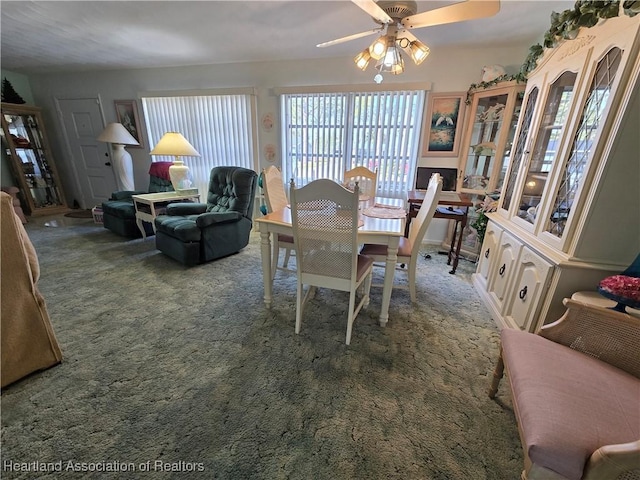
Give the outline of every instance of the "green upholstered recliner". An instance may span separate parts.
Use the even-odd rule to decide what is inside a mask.
[[[136,223],[134,203],[132,197],[134,195],[150,193],[165,192],[174,190],[170,180],[168,170],[173,162],[155,162],[151,164],[149,172],[150,178],[149,183],[149,187],[147,191],[121,191],[113,192],[110,199],[102,204],[103,214],[103,226],[116,234],[127,237],[136,238],[143,236]],[[144,225],[147,236],[154,235],[153,229],[150,223],[144,221]]]
[[[215,167],[211,171],[206,203],[173,203],[168,205],[166,215],[159,215],[155,220],[157,249],[174,259],[189,266],[209,261],[236,253],[247,245],[252,227],[252,219],[257,181],[257,175],[255,171],[239,167],[223,166]]]

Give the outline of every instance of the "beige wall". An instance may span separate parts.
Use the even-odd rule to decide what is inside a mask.
[[[255,63],[244,63],[151,69],[40,74],[29,77],[36,105],[43,107],[55,156],[63,177],[65,191],[70,201],[79,194],[74,183],[69,157],[65,149],[54,106],[54,98],[76,98],[99,95],[102,101],[105,122],[115,121],[114,99],[138,99],[142,92],[156,91],[242,87],[255,87],[258,93],[257,104],[259,119],[268,111],[278,118],[277,96],[273,93],[273,87],[316,85],[373,84],[374,69],[362,72],[355,67],[350,57],[309,61],[290,61]],[[490,64],[501,64],[511,73],[515,73],[526,56],[529,45],[514,46],[489,49],[433,49],[431,56],[420,66],[408,65],[404,75],[385,77],[385,84],[409,82],[431,82],[433,92],[466,91],[470,84],[481,80],[481,67]],[[145,149],[129,149],[134,159],[136,188],[147,187],[147,172],[150,161],[148,142],[145,137]],[[274,143],[279,147],[278,128],[268,133],[259,130],[259,152],[266,143]],[[455,158],[432,158],[419,160],[421,165],[458,166]],[[265,164],[261,154],[259,168]]]
[[[350,57],[318,60],[242,63],[149,69],[38,74],[29,77],[36,105],[43,108],[56,160],[62,177],[66,197],[70,203],[80,195],[73,179],[72,168],[55,112],[54,98],[77,98],[100,95],[105,122],[116,121],[113,101],[117,99],[139,99],[142,92],[243,87],[254,87],[257,92],[257,119],[267,113],[273,113],[276,120],[276,127],[270,132],[258,131],[259,168],[265,165],[261,149],[268,143],[276,144],[279,155],[278,118],[278,103],[273,88],[297,86],[373,84],[374,69],[370,67],[366,72],[358,71]],[[416,66],[408,62],[405,73],[396,77],[387,75],[383,84],[415,82],[431,83],[433,92],[445,92],[466,91],[470,84],[481,81],[481,70],[484,65],[502,64],[509,73],[516,73],[527,55],[529,46],[523,44],[479,49],[436,48],[422,65]],[[134,161],[135,188],[146,188],[148,180],[147,172],[150,161],[148,140],[145,133],[145,149],[129,149]],[[419,165],[457,168],[457,158],[420,158]],[[441,232],[434,235],[434,241],[441,237]]]

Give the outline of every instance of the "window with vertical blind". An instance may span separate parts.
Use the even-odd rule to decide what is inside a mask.
[[[254,133],[253,129],[255,113],[252,94],[196,95],[175,96],[142,96],[142,102],[149,141],[152,148],[166,132],[173,131],[181,133],[193,146],[200,153],[201,157],[186,157],[182,159],[190,170],[194,186],[198,188],[202,198],[206,199],[210,172],[213,167],[231,165],[256,170]],[[172,157],[154,156],[152,161],[174,161]]]
[[[328,93],[285,93],[281,97],[283,161],[282,167],[284,179],[293,178],[298,186],[319,178],[329,178],[340,181],[345,171],[358,166],[363,166],[378,172],[378,196],[401,198],[413,187],[425,94],[423,90],[391,91]]]

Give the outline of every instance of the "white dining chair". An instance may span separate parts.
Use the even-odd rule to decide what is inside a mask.
[[[272,165],[262,170],[263,178],[263,188],[267,209],[269,213],[287,208],[288,202],[281,172],[276,166]],[[271,266],[272,279],[275,275],[277,269],[288,272],[296,272],[288,266],[291,254],[294,250],[294,244],[292,235],[278,234],[272,241],[272,268]],[[278,266],[280,249],[284,249],[285,253],[282,266]]]
[[[326,288],[349,292],[349,302],[346,337],[346,344],[349,345],[354,321],[363,306],[368,305],[373,259],[358,253],[359,201],[359,188],[356,183],[353,192],[331,180],[321,179],[312,182],[297,190],[292,180],[290,190],[293,234],[296,251],[297,271],[297,297],[295,334],[300,332],[304,306],[314,294],[316,287]],[[361,300],[356,304],[356,293],[361,285],[364,287]],[[308,287],[303,296],[304,285]]]
[[[417,262],[422,241],[429,225],[434,215],[442,188],[442,178],[439,173],[434,173],[431,178],[424,199],[416,217],[412,222],[408,238],[401,236],[397,256],[397,263],[406,265],[408,268],[399,270],[406,270],[408,275],[408,286],[412,303],[416,301],[416,276]],[[361,250],[361,254],[373,257],[376,262],[386,262],[387,254],[387,248],[383,245],[365,244]],[[394,288],[402,288],[401,286],[394,284]]]
[[[351,189],[353,185],[357,182],[359,186],[360,196],[360,206],[363,210],[366,208],[375,206],[375,198],[377,194],[377,171],[372,171],[366,167],[362,166],[358,166],[344,172],[343,183],[346,187]]]

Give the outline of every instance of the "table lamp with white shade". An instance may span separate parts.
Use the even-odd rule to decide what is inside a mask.
[[[175,156],[173,163],[169,168],[169,174],[173,187],[176,192],[183,192],[191,190],[192,184],[189,175],[189,170],[180,157],[185,156],[193,156],[200,157],[200,155],[190,143],[186,139],[183,135],[177,132],[166,132],[150,153],[152,155],[162,155]]]
[[[134,190],[134,180],[132,159],[130,154],[124,148],[125,145],[139,145],[139,143],[126,129],[121,123],[109,123],[97,138],[97,141],[113,144],[114,153],[112,158],[116,179],[119,189],[124,190]]]

